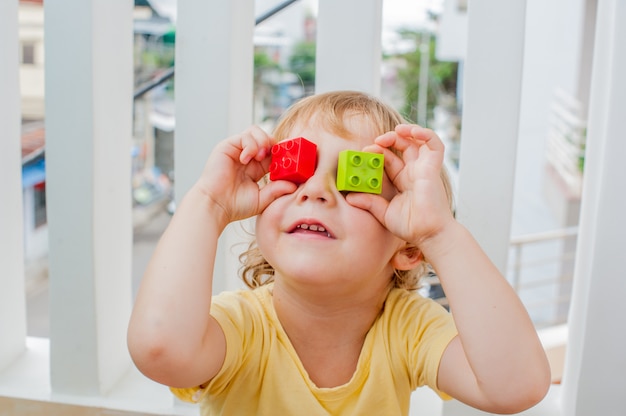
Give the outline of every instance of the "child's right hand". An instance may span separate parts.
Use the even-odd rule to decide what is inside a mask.
[[[258,182],[269,170],[271,150],[275,140],[257,126],[251,126],[242,133],[229,137],[216,145],[208,159],[201,176],[194,187],[208,197],[210,203],[220,210],[226,223],[250,217],[261,213],[272,201],[281,196],[295,191],[296,185],[287,181],[272,181],[260,187]]]

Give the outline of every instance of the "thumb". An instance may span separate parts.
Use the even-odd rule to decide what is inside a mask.
[[[297,189],[297,185],[293,183],[288,181],[281,180],[279,181],[270,181],[260,189],[259,194],[259,212],[261,212],[273,201],[281,196],[292,193]]]
[[[384,197],[374,194],[353,192],[355,193],[349,193],[346,197],[346,201],[353,206],[370,212],[382,225],[386,227],[384,219],[389,203]]]

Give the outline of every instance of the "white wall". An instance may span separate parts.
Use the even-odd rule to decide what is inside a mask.
[[[589,33],[589,24],[593,25],[593,16],[589,16],[589,8],[595,8],[595,0],[527,0],[526,23],[519,128],[518,148],[511,234],[516,235],[550,230],[562,226],[564,220],[557,216],[544,195],[543,187],[546,180],[545,161],[545,145],[549,124],[549,110],[552,103],[555,89],[559,88],[574,96],[579,96],[584,100],[587,94],[590,61],[588,41],[593,32]],[[445,13],[441,20],[439,31],[438,59],[464,60],[466,53],[467,27],[467,16],[456,12],[456,0],[445,0]],[[485,110],[497,117],[497,104],[493,104]],[[557,197],[565,201],[566,195],[558,195]]]
[[[526,36],[520,131],[523,134],[540,134],[546,136],[548,110],[555,88],[561,88],[570,93],[575,95],[580,71],[579,60],[582,46],[582,25],[585,0],[527,0]]]
[[[457,5],[458,0],[444,0],[444,11],[440,19],[438,30],[439,34],[436,54],[438,59],[444,61],[461,61],[465,59],[467,51],[467,13],[458,10]]]

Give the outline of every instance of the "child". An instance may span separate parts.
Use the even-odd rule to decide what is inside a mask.
[[[452,397],[489,412],[516,413],[537,403],[546,394],[550,377],[548,363],[531,321],[517,296],[466,229],[452,215],[447,181],[442,168],[445,147],[433,131],[404,123],[400,115],[376,99],[362,93],[343,91],[307,97],[296,104],[282,117],[272,137],[255,126],[216,145],[199,180],[184,197],[157,248],[144,276],[129,326],[128,345],[137,367],[147,376],[170,387],[179,398],[199,402],[203,415],[408,415],[411,391],[426,384],[445,398]],[[243,278],[252,289],[211,296],[217,239],[229,222],[256,216],[256,239],[244,255]],[[385,173],[381,195],[339,192],[335,184],[338,154],[344,148],[384,154]],[[317,165],[312,177],[299,185],[283,180],[261,183],[269,168],[271,147],[275,142],[303,136],[317,145]],[[440,278],[453,314],[415,291],[426,258]]]

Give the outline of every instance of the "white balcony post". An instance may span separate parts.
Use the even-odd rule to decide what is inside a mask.
[[[181,198],[198,178],[213,147],[220,141],[247,128],[252,122],[253,88],[253,64],[254,0],[245,0],[210,2],[203,0],[179,0],[177,14],[176,75],[175,187],[176,197]],[[234,278],[229,281],[217,277],[214,284],[215,294],[239,283],[235,278],[238,269],[236,256],[231,254],[231,249],[237,238],[235,231],[239,228],[230,226],[221,238],[216,261],[216,276],[226,276]]]
[[[473,0],[468,10],[467,56],[464,67],[464,105],[457,204],[459,220],[467,226],[501,272],[505,271],[509,245],[520,105],[525,23],[526,1],[506,2],[495,0]]]
[[[357,90],[376,95],[380,94],[380,72],[382,48],[381,32],[382,28],[382,0],[344,0],[340,1],[326,0],[320,0],[317,21],[316,70],[315,93],[346,89]]]
[[[130,189],[132,114],[132,0],[84,0],[67,2],[50,1],[45,3],[47,174],[49,236],[51,385],[53,394],[98,395],[107,392],[131,366],[126,344],[126,328],[130,314],[132,233]]]
[[[0,343],[0,370],[13,361],[24,349],[26,336],[26,311],[25,307],[23,226],[20,136],[20,100],[18,66],[18,1],[5,1],[0,3],[0,187],[0,332],[2,339]]]
[[[626,288],[623,259],[626,246],[626,198],[624,183],[626,176],[626,141],[624,137],[624,109],[626,105],[626,51],[626,27],[622,24],[626,18],[626,3],[620,0],[599,0],[598,6],[590,98],[582,200],[573,294],[569,318],[569,336],[563,384],[563,414],[577,416],[596,414],[609,415],[623,414],[626,404],[624,393],[626,389],[626,361],[624,355],[626,340],[623,325],[626,314],[626,303],[623,298]]]

